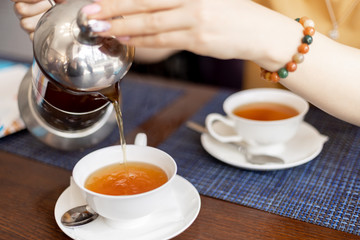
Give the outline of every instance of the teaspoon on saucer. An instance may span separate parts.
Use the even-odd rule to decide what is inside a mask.
[[[89,223],[94,220],[98,217],[98,214],[87,205],[81,205],[83,206],[78,206],[71,209],[64,213],[61,218],[61,223],[65,226],[70,227],[74,227],[83,225]]]
[[[263,165],[261,164],[274,163],[285,164],[284,160],[278,157],[270,155],[262,154],[253,154],[249,152],[245,144],[235,143],[227,143],[234,146],[245,156],[246,161],[252,164]],[[208,133],[207,129],[203,126],[197,123],[190,121],[189,120],[186,124],[187,127],[197,132],[202,133]]]

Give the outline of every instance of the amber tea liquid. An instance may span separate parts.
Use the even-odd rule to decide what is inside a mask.
[[[92,126],[95,123],[102,118],[107,110],[108,101],[99,94],[93,93],[87,93],[71,91],[64,89],[53,81],[48,81],[44,75],[39,75],[38,79],[33,81],[33,88],[32,97],[36,103],[37,110],[43,119],[55,128],[66,131],[75,131],[85,129]]]
[[[127,161],[126,148],[126,144],[124,131],[122,114],[121,109],[120,102],[121,96],[120,81],[119,81],[114,84],[114,85],[100,91],[100,93],[107,97],[108,98],[110,102],[112,102],[116,115],[116,119],[119,130],[120,140],[120,145],[122,146],[123,154],[123,161],[126,166]]]
[[[233,113],[238,116],[241,117],[253,120],[266,121],[270,121],[281,120],[293,117],[300,113],[294,108],[284,104],[271,102],[256,102],[254,103],[250,103],[239,106],[233,110]]]
[[[141,162],[127,162],[126,164],[116,163],[99,169],[89,176],[85,183],[85,188],[97,193],[109,195],[130,195],[142,193],[152,190],[162,185],[168,181],[167,174],[159,167],[152,164]]]

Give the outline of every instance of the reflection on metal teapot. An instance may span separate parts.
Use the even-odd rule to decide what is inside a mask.
[[[133,61],[135,50],[133,46],[123,45],[113,37],[101,37],[94,34],[88,26],[87,18],[80,11],[81,7],[92,2],[91,0],[72,0],[54,6],[42,16],[34,33],[34,56],[35,60],[43,72],[51,81],[55,81],[63,87],[78,91],[97,91],[112,86],[118,81],[122,79],[129,69]]]

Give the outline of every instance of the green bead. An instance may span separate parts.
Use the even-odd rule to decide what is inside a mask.
[[[296,18],[295,21],[299,22],[300,20],[300,18]]]
[[[282,68],[277,71],[279,72],[277,72],[280,78],[286,78],[288,75],[288,70],[287,72],[286,68]]]
[[[309,45],[312,43],[313,39],[310,35],[305,35],[302,40],[302,43],[305,43]]]

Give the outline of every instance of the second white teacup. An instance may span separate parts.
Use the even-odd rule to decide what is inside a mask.
[[[244,141],[251,146],[266,146],[280,144],[284,143],[294,137],[298,128],[309,108],[308,102],[294,93],[286,90],[270,88],[258,88],[256,89],[244,90],[233,94],[224,101],[223,106],[226,116],[216,113],[209,114],[206,119],[206,126],[211,136],[221,142],[237,142]],[[277,119],[274,115],[271,118],[275,117],[275,120],[263,120],[267,117],[250,116],[240,116],[235,113],[235,109],[240,109],[253,111],[252,107],[255,108],[259,107],[280,108],[279,111],[283,111],[282,107],[295,111],[293,115],[284,119]],[[214,124],[219,121],[233,129],[236,134],[232,135],[223,135],[215,130]],[[262,113],[265,114],[273,113],[268,109],[266,109],[267,113]],[[253,112],[253,114],[263,114],[260,112]]]

